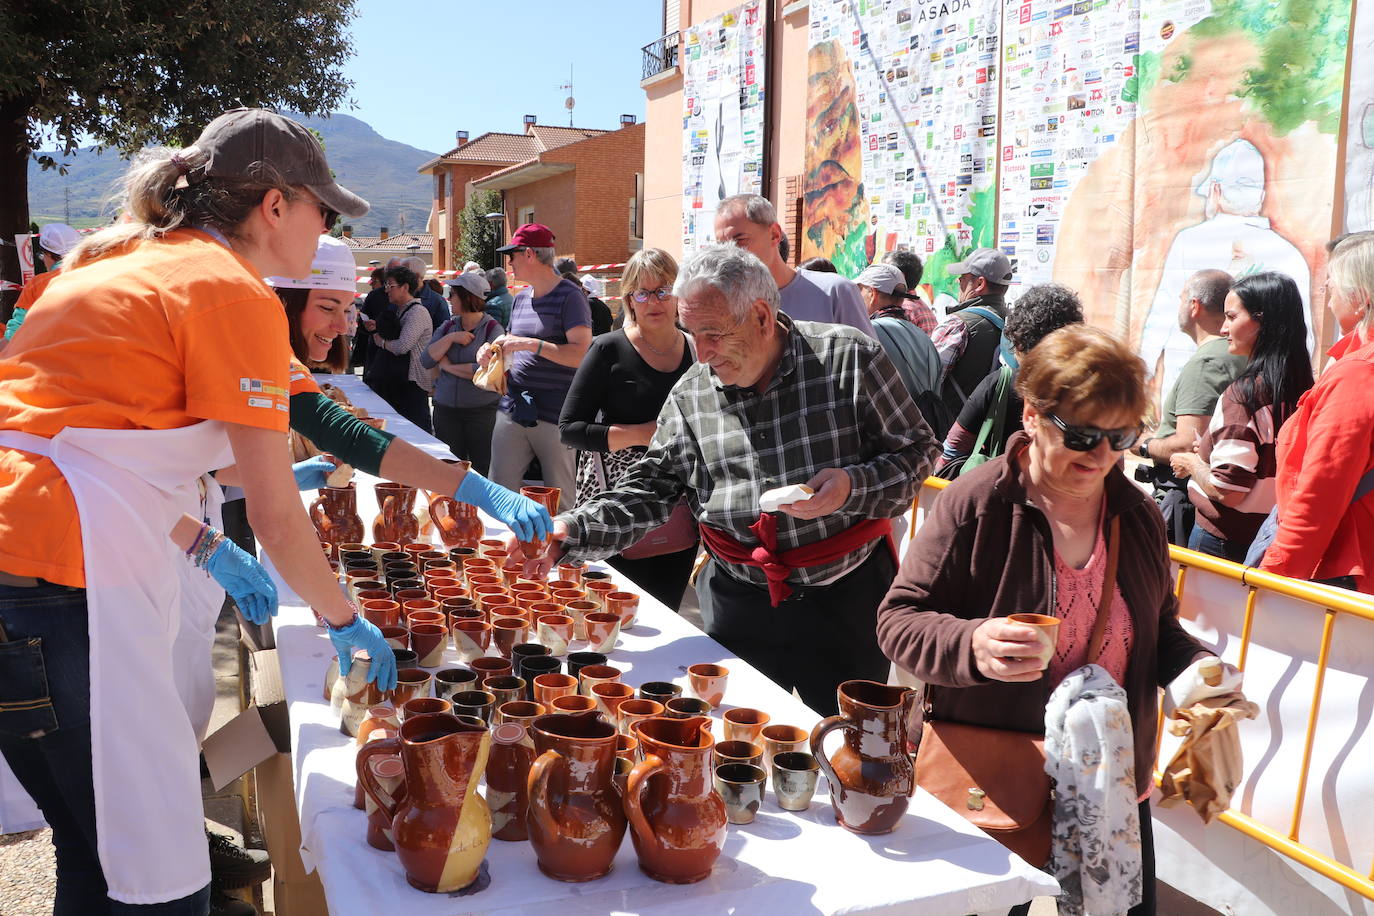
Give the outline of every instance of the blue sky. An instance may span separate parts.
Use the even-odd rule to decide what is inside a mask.
[[[644,119],[645,95],[640,86],[641,48],[661,36],[662,0],[557,0],[521,0],[516,3],[481,0],[358,0],[353,28],[355,56],[343,69],[354,85],[351,95],[358,107],[339,110],[363,120],[387,138],[439,153],[453,148],[455,130],[466,129],[473,138],[486,131],[522,132],[522,115],[535,114],[542,124],[568,125],[564,89],[571,63],[576,103],[573,115],[576,126],[615,129],[623,112]]]

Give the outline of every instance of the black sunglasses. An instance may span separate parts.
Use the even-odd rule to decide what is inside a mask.
[[[1046,414],[1049,418],[1062,432],[1065,447],[1073,451],[1084,452],[1092,451],[1105,438],[1114,451],[1123,451],[1130,449],[1139,439],[1143,430],[1141,426],[1113,429],[1106,429],[1090,426],[1068,425],[1055,414]]]
[[[511,258],[527,249],[523,247],[518,247],[505,252],[504,253],[506,257]]]

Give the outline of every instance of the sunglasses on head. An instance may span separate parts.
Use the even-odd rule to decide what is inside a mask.
[[[1055,414],[1047,414],[1048,418],[1062,431],[1064,446],[1072,451],[1086,452],[1093,451],[1105,437],[1111,449],[1118,451],[1129,450],[1139,439],[1143,428],[1139,426],[1114,429],[1106,429],[1090,426],[1068,425]]]

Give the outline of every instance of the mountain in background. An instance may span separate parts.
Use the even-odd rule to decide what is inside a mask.
[[[432,177],[415,172],[418,166],[438,155],[381,136],[366,123],[349,115],[335,114],[328,118],[292,116],[324,137],[328,159],[339,183],[367,199],[373,207],[366,216],[348,221],[357,236],[375,236],[382,226],[394,233],[402,231],[424,231],[432,201]],[[111,196],[128,163],[111,148],[101,153],[86,147],[64,161],[69,170],[64,177],[56,170],[41,170],[35,161],[29,165],[29,193],[31,220],[40,223],[64,219],[69,212],[71,223],[79,228],[107,223],[112,212]],[[49,154],[62,161],[56,152]]]

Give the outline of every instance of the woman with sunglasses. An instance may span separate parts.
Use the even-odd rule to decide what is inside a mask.
[[[1195,450],[1173,454],[1169,463],[1178,477],[1189,479],[1188,495],[1196,510],[1196,522],[1188,543],[1188,548],[1241,563],[1261,526],[1275,504],[1276,434],[1296,408],[1298,400],[1314,383],[1306,344],[1305,308],[1296,284],[1288,275],[1265,271],[1239,280],[1225,299],[1222,332],[1231,354],[1249,358],[1245,368],[1219,399],[1207,430]]]
[[[561,442],[578,450],[577,503],[582,504],[604,490],[613,488],[629,467],[643,455],[656,430],[658,415],[672,387],[693,362],[685,335],[677,328],[677,299],[671,292],[679,270],[672,256],[659,249],[644,249],[630,257],[622,276],[623,304],[629,318],[625,327],[595,338],[571,385],[559,419]],[[634,560],[618,554],[606,560],[668,607],[677,610],[696,554],[696,546],[682,547],[679,538],[670,552],[646,556],[654,550],[644,542],[627,552],[642,555]],[[645,539],[652,543],[653,531]]]
[[[1124,689],[1123,727],[1113,734],[1116,763],[1134,762],[1133,783],[1120,774],[1116,784],[1129,817],[1111,823],[1127,834],[1109,841],[1138,879],[1144,896],[1132,902],[1131,914],[1154,912],[1153,856],[1148,805],[1155,743],[1157,687],[1168,684],[1208,652],[1180,627],[1171,582],[1163,524],[1154,502],[1121,472],[1120,457],[1141,435],[1140,419],[1147,405],[1143,362],[1124,345],[1103,331],[1075,324],[1050,333],[1022,359],[1016,387],[1024,400],[1023,430],[1011,436],[1005,453],[959,477],[944,490],[907,550],[898,575],[878,613],[878,641],[889,658],[927,684],[926,717],[933,721],[1034,735],[1046,734],[1047,714],[1062,682],[1068,692],[1089,678],[1109,678]],[[1024,611],[1059,618],[1058,637],[1047,659],[1035,626],[1007,619]],[[1130,866],[1131,831],[1139,834],[1139,858]],[[1067,810],[1088,803],[1077,797],[1065,800]]]

